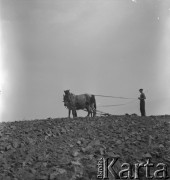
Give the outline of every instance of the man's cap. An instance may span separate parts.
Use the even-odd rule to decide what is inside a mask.
[[[140,90],[139,88],[139,91],[143,91],[142,87]]]

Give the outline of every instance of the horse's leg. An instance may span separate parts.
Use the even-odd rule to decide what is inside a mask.
[[[91,110],[90,114],[91,112],[91,117],[93,117],[93,110],[91,106]]]
[[[94,104],[92,108],[92,113],[93,117],[95,117],[96,111],[94,107]]]
[[[96,111],[97,110],[93,109],[93,117],[97,116],[96,115]]]
[[[91,104],[89,107],[91,117],[93,117],[93,108]]]
[[[97,116],[96,115],[96,111],[95,104],[92,105],[92,109],[93,117]]]
[[[93,114],[92,112],[94,118],[95,116],[95,109],[93,109]]]
[[[74,118],[74,111],[72,109],[72,115]]]
[[[96,103],[95,96],[93,94],[90,99],[90,103],[91,111],[93,115],[94,118],[96,115]]]
[[[91,111],[91,116],[94,117],[94,106],[92,104]]]
[[[68,113],[68,118],[70,118],[70,116],[71,110],[69,108]]]
[[[74,113],[72,109],[72,115],[74,118]]]
[[[89,117],[90,113],[90,106],[86,106],[88,107],[86,108],[88,112],[87,117]]]
[[[77,117],[77,113],[76,110],[72,110],[72,113],[73,117]]]
[[[77,117],[77,113],[75,109],[75,117]]]

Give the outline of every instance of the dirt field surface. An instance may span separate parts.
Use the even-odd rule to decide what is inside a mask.
[[[119,157],[118,162],[113,166],[118,171],[121,167],[121,163],[131,163],[132,165],[135,163],[145,162],[148,158],[156,166],[150,169],[152,175],[157,170],[156,165],[159,163],[163,163],[167,165],[167,170],[170,177],[170,116],[157,116],[143,117],[128,115],[125,116],[115,116],[87,118],[78,117],[73,119],[63,118],[22,121],[13,122],[0,124],[0,180],[96,180],[99,172],[97,164],[98,164],[100,158],[111,158]],[[139,179],[146,179],[144,166],[139,171]],[[114,179],[110,172],[109,174],[109,179]]]

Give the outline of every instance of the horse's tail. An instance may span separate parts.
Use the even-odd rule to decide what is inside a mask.
[[[97,108],[96,103],[95,95],[92,95],[91,98],[91,104],[95,104],[94,105],[95,110]]]

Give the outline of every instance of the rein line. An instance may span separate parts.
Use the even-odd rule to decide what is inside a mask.
[[[120,104],[108,105],[100,105],[97,107],[108,107],[117,106],[121,106],[126,105],[132,103],[136,101],[136,100],[137,99],[133,100],[127,103]]]
[[[135,98],[123,97],[112,96],[100,95],[93,95],[95,96],[104,97],[111,98],[124,99],[137,99]]]

